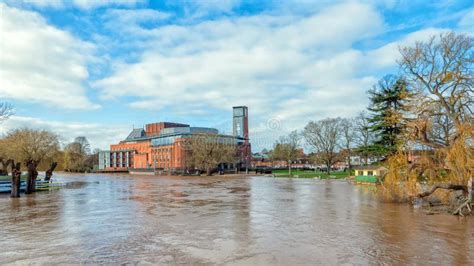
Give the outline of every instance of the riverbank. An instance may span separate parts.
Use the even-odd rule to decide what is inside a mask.
[[[332,172],[328,174],[327,172],[323,172],[310,170],[301,170],[295,169],[291,171],[293,172],[291,177],[296,178],[307,178],[328,179],[344,179],[350,176],[350,172],[343,172],[345,171],[337,172]],[[288,169],[281,169],[277,170],[272,171],[275,177],[290,177]]]

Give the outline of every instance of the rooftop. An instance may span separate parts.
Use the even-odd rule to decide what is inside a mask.
[[[138,129],[133,129],[131,133],[129,134],[125,140],[126,141],[132,141],[138,139],[139,139],[145,136],[145,130],[142,128],[136,128]]]
[[[380,169],[387,170],[387,168],[383,166],[379,165],[369,165],[365,166],[360,166],[354,167],[354,170],[378,170]]]

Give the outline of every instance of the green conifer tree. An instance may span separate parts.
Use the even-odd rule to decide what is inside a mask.
[[[369,119],[370,129],[375,135],[375,140],[371,149],[376,155],[383,156],[388,156],[396,151],[399,138],[404,126],[404,115],[408,109],[408,101],[412,94],[409,92],[408,85],[405,79],[391,75],[388,75],[381,79],[369,92],[370,103],[368,110],[372,113]]]

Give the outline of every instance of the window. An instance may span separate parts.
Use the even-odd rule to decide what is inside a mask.
[[[374,176],[373,171],[368,171],[367,174],[369,176],[373,176],[373,174]]]

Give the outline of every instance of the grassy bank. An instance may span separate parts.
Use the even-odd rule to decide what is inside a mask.
[[[11,176],[0,176],[0,181],[11,181]],[[26,174],[25,174],[21,176],[21,180],[24,181],[22,180],[26,180],[27,176]]]
[[[292,169],[292,177],[305,178],[314,178],[329,179],[327,178],[343,179],[349,176],[351,174],[348,172],[332,172],[329,174],[325,173],[327,172],[311,171],[307,170],[309,171],[298,170],[294,169],[293,171]],[[275,174],[275,177],[289,177],[289,173],[288,169],[284,169],[286,170],[273,170],[273,174]]]

